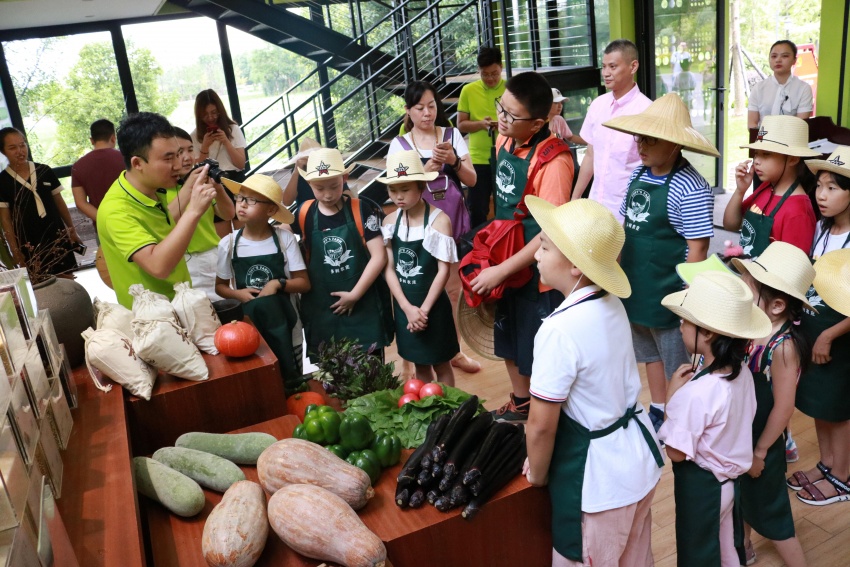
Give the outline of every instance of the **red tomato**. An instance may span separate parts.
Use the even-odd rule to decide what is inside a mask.
[[[402,407],[405,404],[409,402],[418,401],[419,397],[414,393],[407,393],[400,397],[398,404],[398,407]]]
[[[426,384],[421,380],[413,378],[408,380],[404,385],[404,394],[416,394],[418,399],[420,389]]]
[[[440,397],[444,396],[444,392],[441,386],[437,382],[433,382],[424,385],[419,392],[420,399],[424,399],[426,397],[435,395]]]

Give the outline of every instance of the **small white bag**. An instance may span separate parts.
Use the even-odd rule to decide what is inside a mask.
[[[132,330],[131,323],[133,319],[133,312],[121,305],[116,303],[111,303],[95,298],[94,302],[94,306],[96,314],[96,324],[95,328],[99,330],[104,329],[114,329],[119,331],[128,337],[132,337]]]
[[[179,322],[192,341],[201,351],[213,355],[220,354],[214,343],[214,336],[221,323],[213,306],[207,295],[204,291],[192,289],[188,282],[181,282],[174,285],[175,295],[172,305],[178,316]]]
[[[132,308],[134,319],[143,320],[152,320],[172,317],[175,322],[179,322],[177,315],[168,298],[161,294],[145,289],[142,284],[134,284],[129,287],[128,293],[134,297]]]
[[[111,390],[111,384],[104,384],[97,378],[93,368],[98,370],[103,374],[125,388],[131,393],[146,400],[150,399],[152,390],[157,374],[157,370],[148,364],[137,355],[130,339],[119,330],[106,328],[95,330],[90,327],[81,333],[85,341],[85,356],[86,364],[95,385],[98,389],[107,392]]]
[[[134,319],[132,325],[134,333],[133,345],[139,357],[158,369],[178,377],[194,381],[206,380],[209,376],[208,369],[201,353],[177,322],[167,316],[166,318],[147,320]]]

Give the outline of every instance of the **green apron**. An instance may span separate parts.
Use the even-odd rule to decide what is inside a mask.
[[[833,422],[850,420],[850,361],[850,332],[834,340],[830,349],[831,360],[825,364],[817,364],[810,362],[800,378],[796,396],[796,408],[813,418]],[[805,308],[801,324],[801,331],[813,345],[823,331],[847,318],[825,304],[812,286],[807,294],[807,299],[817,310],[817,314]],[[816,247],[822,239],[828,238],[826,230],[816,238],[811,251],[811,257],[815,258]],[[846,248],[850,239],[849,235],[841,247]],[[826,247],[825,241],[822,250]]]
[[[721,486],[730,480],[719,482],[714,474],[691,461],[685,460],[671,463],[674,477],[675,520],[677,551],[677,567],[721,567],[720,533]],[[743,546],[743,519],[740,513],[740,492],[738,479],[734,479],[735,496],[733,513],[734,535],[734,544],[737,548]],[[709,373],[708,369],[703,369],[691,379],[696,380]]]
[[[250,318],[278,359],[286,390],[291,390],[300,385],[303,372],[297,366],[293,347],[292,332],[297,323],[297,314],[288,293],[280,293],[270,296],[258,297],[243,304],[244,314]],[[285,278],[286,259],[281,250],[277,234],[273,232],[272,238],[276,248],[276,253],[246,257],[238,257],[238,246],[244,229],[240,229],[235,236],[231,260],[232,271],[236,284],[236,289],[255,288],[262,289],[266,283],[274,279]]]
[[[785,193],[769,214],[761,214],[750,210],[746,211],[743,218],[739,243],[743,249],[743,253],[752,257],[756,257],[763,253],[770,243],[770,236],[775,216],[788,197],[793,193],[799,183],[795,182]],[[772,185],[767,185],[762,190],[755,193],[753,201],[758,193],[769,189],[772,197],[768,201],[768,206],[772,198],[774,190]]]
[[[394,298],[394,307],[397,350],[403,359],[421,365],[434,365],[450,361],[460,350],[452,314],[452,306],[447,294],[444,290],[433,306],[428,316],[428,325],[424,331],[411,332],[407,330],[408,321],[404,312]],[[392,246],[396,274],[405,297],[413,306],[422,306],[437,275],[439,261],[430,254],[423,246],[424,240],[410,241],[402,241],[397,237],[403,212],[399,209],[393,235]],[[427,226],[430,210],[430,206],[426,200],[424,221]]]
[[[669,185],[674,175],[680,168],[676,167],[668,174],[664,185],[654,185],[640,180],[647,168],[644,166],[629,186],[626,197],[625,241],[621,257],[621,266],[628,278],[632,288],[631,296],[622,300],[630,322],[651,328],[667,329],[679,327],[679,316],[661,306],[661,301],[667,294],[682,290],[682,283],[676,272],[676,265],[686,260],[687,242],[671,225],[667,208]]]
[[[552,508],[553,546],[558,553],[573,561],[582,561],[582,492],[585,468],[590,442],[608,435],[621,428],[626,429],[633,420],[637,424],[660,469],[664,463],[655,439],[648,429],[636,416],[642,409],[637,410],[636,405],[627,409],[624,415],[609,426],[601,430],[591,431],[561,411],[549,471],[550,497]],[[579,304],[605,297],[605,291],[595,293],[549,316],[553,317]]]
[[[741,508],[744,520],[748,524],[758,533],[770,540],[781,541],[794,537],[795,533],[792,512],[785,482],[786,467],[784,435],[780,435],[767,451],[764,470],[758,478],[753,478],[746,473],[740,476],[741,498]],[[788,332],[791,323],[786,323],[770,340],[761,353],[757,369],[752,372],[754,381],[757,406],[752,428],[753,446],[755,447],[766,426],[770,414],[774,406],[772,383],[765,369],[769,368],[771,352],[778,344],[773,342]]]
[[[301,297],[301,311],[308,351],[315,353],[322,342],[335,338],[349,338],[358,341],[365,349],[374,344],[381,350],[392,342],[392,315],[389,290],[383,277],[379,276],[355,305],[351,314],[338,315],[329,307],[339,300],[330,293],[340,291],[351,291],[357,284],[369,260],[370,256],[358,230],[350,209],[351,201],[345,198],[342,202],[346,221],[344,225],[324,231],[318,229],[319,217],[318,202],[313,204],[312,233],[308,238],[310,249],[308,268],[312,289]]]

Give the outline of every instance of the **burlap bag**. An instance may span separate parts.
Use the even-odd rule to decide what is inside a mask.
[[[219,352],[214,343],[214,336],[221,323],[210,300],[204,291],[192,289],[189,283],[182,282],[174,285],[175,294],[172,305],[177,314],[180,323],[192,342],[202,351],[216,356]]]
[[[168,298],[161,294],[145,289],[142,284],[134,284],[129,287],[129,293],[133,298],[132,311],[134,319],[143,320],[152,320],[172,317],[175,322],[179,322],[177,315]]]
[[[157,370],[148,364],[137,355],[129,337],[118,330],[107,328],[95,330],[90,327],[81,333],[85,341],[85,356],[86,364],[93,382],[98,389],[107,392],[111,390],[111,384],[106,384],[98,380],[93,368],[125,388],[133,394],[146,400],[150,400],[152,388],[157,376]]]
[[[152,320],[134,319],[132,325],[134,333],[133,345],[138,355],[144,360],[156,368],[178,377],[190,380],[197,381],[208,379],[208,369],[202,355],[179,324],[169,317]]]
[[[121,305],[116,303],[111,303],[95,298],[94,305],[96,316],[96,323],[95,328],[99,330],[104,329],[114,329],[119,331],[128,337],[132,337],[132,330],[131,323],[134,317],[132,311]]]

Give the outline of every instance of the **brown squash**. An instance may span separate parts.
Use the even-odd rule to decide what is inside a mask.
[[[286,545],[306,557],[337,563],[346,567],[384,567],[387,556],[386,549],[382,541],[366,527],[354,511],[338,496],[322,488],[312,485],[296,484],[282,487],[269,499],[268,516],[272,528]]]
[[[260,456],[257,462],[257,470],[260,483],[269,494],[273,494],[282,487],[293,484],[308,484],[318,486],[332,492],[344,500],[354,510],[361,509],[374,494],[368,474],[363,470],[344,461],[320,445],[301,439],[287,438],[270,445]]]
[[[247,480],[234,483],[224,494],[221,501],[212,511],[208,517],[204,526],[202,540],[202,549],[205,560],[210,567],[251,567],[256,563],[263,551],[267,539],[269,528],[266,510],[266,499],[262,487],[256,483]]]

